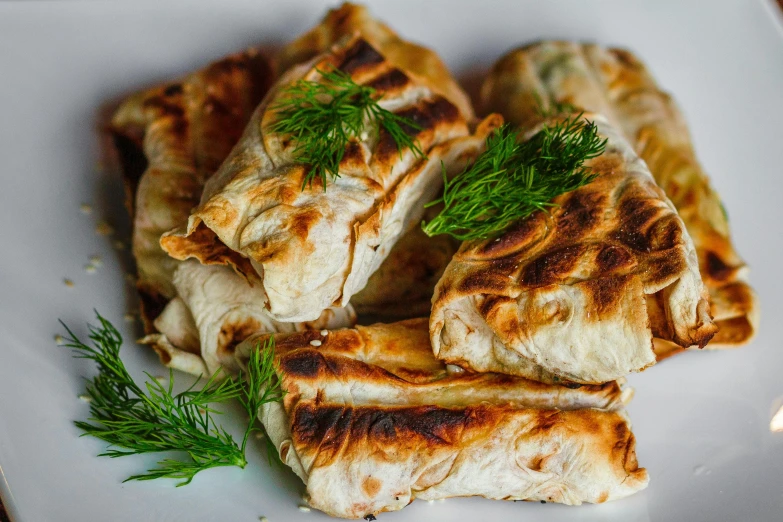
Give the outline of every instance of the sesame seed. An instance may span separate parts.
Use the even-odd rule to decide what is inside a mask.
[[[89,403],[93,400],[92,399],[89,395],[85,394],[82,394],[78,396],[79,399],[85,402]]]
[[[105,221],[101,220],[96,226],[95,231],[98,235],[105,236],[110,235],[114,233],[114,228]]]
[[[311,510],[311,508],[307,506],[303,505],[299,505],[298,508],[301,512],[310,512]]]
[[[88,215],[92,213],[92,206],[86,203],[82,203],[80,206],[80,210],[83,214]]]
[[[74,284],[72,280],[65,278],[64,280],[63,278],[63,283],[68,287],[74,287]]]
[[[327,336],[329,332],[327,332],[329,331],[324,329],[320,331],[321,336]]]
[[[259,519],[260,522],[268,522],[268,518],[265,516],[260,516]]]
[[[309,344],[313,346],[317,347],[322,345],[322,342],[319,340],[311,340]]]
[[[260,431],[259,431],[255,433],[255,438],[260,440],[266,437],[266,435],[264,432]]]
[[[84,266],[85,273],[86,272],[91,274],[96,272],[97,270],[95,266],[91,264],[88,264]]]
[[[154,377],[155,380],[162,383],[162,382],[166,382],[167,378],[166,377],[161,375],[158,375]]]
[[[64,343],[64,339],[61,334],[57,334],[55,335],[54,336],[54,341],[55,341],[57,345],[61,345]]]
[[[90,262],[93,266],[98,267],[102,266],[103,262],[101,256],[98,255],[94,255],[90,257]]]

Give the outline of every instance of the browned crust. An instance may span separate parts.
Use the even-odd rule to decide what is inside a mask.
[[[186,239],[178,235],[166,235],[161,238],[160,242],[163,249],[172,257],[179,260],[194,258],[204,265],[229,265],[239,274],[243,276],[251,285],[256,279],[255,272],[249,260],[243,257],[223,244],[217,237],[215,233],[201,222]]]
[[[568,102],[592,111],[602,112],[621,126],[640,156],[648,165],[656,181],[675,205],[696,248],[701,276],[710,294],[711,310],[719,329],[709,347],[729,347],[747,343],[754,336],[758,321],[758,305],[756,295],[746,281],[747,268],[732,245],[728,221],[720,199],[698,162],[684,118],[672,97],[660,88],[642,61],[630,51],[571,42],[544,41],[531,44],[511,52],[498,61],[485,84],[483,93],[485,109],[498,110],[515,123],[527,125],[536,118],[536,98],[547,104],[553,102]],[[557,69],[561,90],[547,85],[547,76],[553,69]]]
[[[139,183],[150,167],[165,166],[155,172],[156,176],[166,176],[166,165],[184,154],[188,157],[196,177],[189,186],[181,185],[171,193],[169,206],[173,215],[183,204],[188,208],[197,205],[203,181],[215,171],[240,136],[253,109],[261,100],[274,79],[274,72],[268,59],[254,48],[224,58],[177,81],[169,82],[132,95],[121,103],[106,131],[111,135],[115,149],[115,157],[122,175],[126,193],[126,206],[133,219],[136,215],[136,202]],[[140,280],[138,286],[141,313],[146,334],[154,332],[153,322],[172,296],[168,290],[153,282]],[[156,156],[151,158],[146,154],[147,150],[155,151]],[[168,129],[164,135],[158,129]],[[156,129],[152,135],[149,129]]]
[[[345,305],[368,275],[367,268],[387,256],[387,247],[397,236],[380,246],[381,233],[394,226],[386,219],[397,211],[405,221],[422,211],[407,199],[425,197],[437,182],[425,186],[424,179],[432,179],[436,174],[433,163],[419,158],[409,149],[399,150],[389,133],[382,129],[377,140],[363,138],[369,148],[354,142],[347,146],[340,168],[342,181],[326,194],[318,183],[301,188],[308,167],[294,162],[295,146],[289,138],[273,130],[277,115],[275,101],[289,82],[300,80],[321,81],[321,71],[331,66],[346,69],[358,85],[375,85],[379,95],[388,99],[405,93],[405,106],[395,109],[395,113],[416,123],[403,129],[429,157],[452,154],[453,148],[477,149],[481,138],[470,135],[469,124],[455,104],[443,96],[429,91],[419,79],[398,68],[360,34],[339,42],[325,53],[283,78],[259,108],[246,136],[248,147],[238,148],[218,175],[222,185],[210,188],[210,194],[192,213],[186,230],[163,237],[161,244],[168,254],[177,259],[195,257],[204,262],[230,264],[251,282],[262,279],[269,298],[269,310],[274,318],[285,321],[308,319],[325,306]],[[340,274],[344,284],[340,286],[337,275],[306,289],[318,295],[309,305],[304,302],[305,283],[317,269],[310,260],[323,258],[332,274]],[[249,217],[256,226],[261,212],[277,216],[273,229],[256,230],[242,220]],[[320,234],[329,229],[337,236],[328,252],[321,239],[313,240],[314,229]],[[339,189],[352,199],[349,206],[334,205],[329,199]],[[203,242],[205,225],[214,232],[212,246]],[[239,244],[236,234],[238,229],[253,230]],[[265,169],[267,159],[280,164],[274,172]],[[361,254],[357,267],[350,264],[357,250]],[[247,152],[263,146],[265,153]],[[247,204],[238,206],[235,194]],[[232,256],[223,245],[239,254]],[[477,127],[477,132],[487,130],[485,125]],[[397,200],[406,196],[407,206]],[[246,268],[251,261],[255,274]],[[372,247],[378,254],[366,253]],[[295,274],[288,267],[298,267]],[[353,209],[350,217],[345,208]]]
[[[367,7],[346,2],[339,7],[329,11],[321,23],[286,46],[276,58],[282,71],[286,70],[296,64],[304,62],[324,52],[344,38],[358,33],[373,47],[379,51],[395,68],[410,72],[425,82],[429,88],[450,100],[468,120],[473,118],[473,109],[467,94],[462,90],[438,55],[430,49],[402,39],[393,30],[383,23],[371,17]],[[386,76],[378,79],[377,87],[387,89],[402,79]],[[369,60],[372,55],[368,52],[359,54],[355,62],[361,66]],[[392,70],[390,74],[397,74]]]
[[[444,408],[433,406],[403,407],[370,406],[356,407],[302,400],[290,409],[290,423],[293,445],[300,457],[311,463],[311,474],[334,467],[341,472],[327,474],[336,478],[344,473],[348,481],[343,487],[352,488],[360,484],[364,498],[349,506],[340,506],[338,511],[330,507],[327,499],[310,495],[314,505],[328,513],[355,518],[401,507],[374,503],[373,493],[379,491],[385,480],[397,483],[397,477],[372,477],[375,482],[368,483],[368,478],[355,463],[370,459],[399,463],[401,471],[410,472],[416,484],[400,484],[419,491],[438,486],[450,475],[455,458],[482,459],[476,452],[489,450],[491,446],[482,442],[492,440],[494,433],[501,433],[514,439],[518,447],[529,447],[527,461],[513,454],[494,457],[508,459],[508,468],[522,467],[530,473],[541,472],[553,475],[551,481],[572,487],[577,482],[593,479],[589,465],[574,474],[556,463],[562,459],[561,451],[571,451],[583,460],[585,454],[591,455],[596,467],[603,473],[598,490],[590,501],[601,503],[609,498],[610,490],[627,481],[631,490],[642,489],[648,480],[646,469],[639,467],[635,450],[635,438],[623,417],[617,413],[592,410],[565,411],[520,409],[508,406],[472,405],[461,408]],[[563,502],[562,494],[557,487],[528,493],[536,500]],[[446,463],[442,470],[437,463]],[[484,492],[488,488],[475,488]]]
[[[621,408],[627,398],[616,382],[573,389],[500,374],[447,371],[446,364],[435,358],[428,341],[428,319],[424,318],[320,333],[313,331],[274,335],[278,375],[286,392],[281,409],[276,404],[264,412],[264,421],[282,457],[307,482],[309,504],[332,515],[353,518],[404,507],[415,497],[431,498],[483,494],[492,498],[532,499],[571,503],[600,502],[627,495],[647,485],[647,475],[636,460],[634,439]],[[481,464],[497,469],[506,476],[503,486],[473,487],[466,478]],[[243,343],[236,352],[242,360],[273,334],[262,334]],[[544,472],[554,486],[548,487],[538,476],[527,483],[526,473]]]
[[[630,278],[638,279],[645,288],[664,288],[687,270],[686,249],[681,222],[665,203],[666,199],[662,191],[652,183],[635,176],[629,177],[617,154],[611,152],[591,162],[591,169],[596,175],[595,181],[554,201],[558,204],[549,214],[538,212],[496,239],[466,242],[451,262],[454,268],[446,273],[451,277],[441,281],[442,289],[438,299],[447,300],[459,295],[485,295],[481,312],[485,315],[497,301],[489,298],[502,296],[513,299],[521,293],[554,285],[569,285],[582,282],[589,299],[586,307],[599,313],[591,317],[596,321],[615,313]],[[703,344],[715,333],[708,328],[700,332],[701,338],[692,340],[697,344]]]
[[[253,349],[273,336],[276,343],[275,353],[283,384],[289,392],[284,403],[289,406],[298,400],[304,388],[317,389],[346,382],[372,384],[386,390],[388,394],[401,393],[413,403],[441,404],[467,396],[495,403],[514,403],[529,407],[555,404],[562,409],[585,407],[615,409],[621,406],[621,388],[616,381],[595,385],[570,386],[546,384],[519,377],[495,373],[449,372],[444,362],[435,358],[429,343],[428,318],[418,318],[398,322],[330,331],[325,337],[320,331],[305,331],[287,334],[262,334],[252,339],[246,349]],[[239,358],[248,357],[244,349]]]

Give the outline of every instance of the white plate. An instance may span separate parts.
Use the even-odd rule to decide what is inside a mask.
[[[0,3],[0,225],[0,471],[3,500],[15,521],[252,521],[265,514],[272,522],[326,520],[325,515],[297,511],[302,485],[291,472],[268,468],[259,444],[247,469],[227,468],[203,472],[186,488],[175,488],[171,481],[121,483],[122,479],[151,465],[155,458],[133,457],[115,460],[94,457],[105,445],[91,438],[80,438],[71,420],[86,417],[87,405],[76,399],[93,367],[53,344],[60,317],[81,334],[95,307],[121,327],[128,340],[139,332],[122,317],[135,298],[122,277],[127,264],[111,247],[111,239],[94,234],[96,222],[107,215],[121,224],[119,181],[97,170],[98,144],[95,133],[96,111],[106,100],[182,73],[250,44],[285,42],[316,22],[327,8],[324,2],[244,2],[206,4]],[[572,507],[466,499],[435,503],[415,502],[401,512],[381,515],[384,521],[499,520],[573,521],[722,520],[777,521],[783,520],[783,434],[770,431],[771,416],[783,405],[783,290],[781,283],[783,193],[783,40],[774,4],[762,2],[496,2],[486,1],[374,2],[372,11],[406,36],[434,47],[462,79],[476,79],[508,48],[539,38],[583,39],[630,47],[647,61],[662,85],[673,92],[687,114],[701,159],[728,207],[736,246],[749,263],[762,306],[763,326],[754,344],[740,350],[682,355],[630,380],[638,390],[630,411],[638,441],[638,458],[651,474],[650,488],[626,500],[595,506]],[[151,353],[129,342],[123,356],[137,375],[143,369],[163,373]],[[82,269],[92,254],[101,255],[106,263],[93,275]],[[94,206],[91,216],[79,212],[82,201]],[[72,289],[62,284],[65,276],[75,281]]]

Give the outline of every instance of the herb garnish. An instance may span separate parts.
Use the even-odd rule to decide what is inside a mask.
[[[319,176],[326,191],[327,175],[334,179],[339,177],[339,165],[350,141],[361,137],[365,126],[368,122],[377,136],[382,126],[391,136],[402,154],[403,148],[409,148],[418,160],[426,155],[406,131],[422,129],[413,120],[397,115],[381,107],[378,102],[380,98],[373,87],[357,85],[350,76],[341,70],[334,68],[328,71],[316,70],[320,75],[320,82],[301,79],[283,89],[281,99],[271,107],[277,114],[277,118],[271,128],[275,132],[289,135],[297,142],[293,153],[297,161],[309,165],[310,169],[305,177],[302,190]]]
[[[244,468],[247,463],[245,451],[250,434],[258,429],[255,425],[259,407],[266,403],[280,400],[284,393],[275,377],[274,352],[274,337],[250,354],[246,379],[229,377],[221,380],[217,371],[199,391],[195,389],[198,379],[185,391],[173,394],[174,374],[170,369],[168,384],[164,385],[147,373],[146,391],[135,383],[119,357],[122,337],[112,324],[97,313],[101,328],[89,326],[90,346],[80,341],[67,326],[63,324],[69,336],[63,345],[75,350],[75,357],[90,359],[98,363],[99,373],[93,380],[87,380],[86,392],[90,402],[90,417],[87,422],[79,421],[74,422],[83,432],[112,444],[101,456],[118,457],[137,454],[173,451],[185,453],[187,457],[182,460],[167,458],[158,462],[158,467],[125,480],[148,480],[165,477],[182,480],[176,486],[188,485],[198,471],[221,466],[237,466]],[[215,424],[212,414],[221,414],[210,405],[237,398],[250,418],[240,446],[228,432]]]
[[[519,131],[513,129],[507,124],[497,129],[487,138],[486,149],[473,164],[451,180],[447,179],[444,169],[444,191],[442,197],[427,204],[427,207],[443,203],[445,208],[429,223],[421,223],[426,235],[448,234],[460,240],[486,239],[500,233],[513,223],[530,215],[537,210],[544,210],[555,205],[551,200],[561,194],[574,190],[592,181],[595,176],[583,162],[601,155],[605,151],[606,140],[599,137],[595,123],[583,119],[581,113],[557,122],[547,124],[527,141],[519,143]]]

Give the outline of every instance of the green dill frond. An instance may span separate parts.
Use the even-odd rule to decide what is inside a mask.
[[[599,137],[595,123],[584,120],[581,114],[545,126],[525,142],[519,142],[519,132],[506,125],[496,130],[487,138],[485,151],[459,175],[449,180],[444,172],[444,196],[426,205],[444,204],[443,210],[429,223],[421,223],[426,235],[448,234],[460,240],[486,239],[501,233],[513,223],[529,216],[537,210],[545,210],[553,206],[552,200],[559,195],[575,190],[593,180],[594,176],[583,162],[601,155],[605,151],[606,140]]]
[[[270,108],[277,112],[275,121],[271,128],[275,132],[288,135],[295,141],[295,147],[293,153],[296,160],[309,166],[302,189],[311,184],[315,178],[320,178],[325,191],[328,176],[334,179],[339,177],[339,166],[350,141],[360,139],[366,126],[377,135],[382,127],[390,134],[402,155],[402,149],[409,148],[417,159],[425,158],[425,154],[406,130],[420,131],[421,127],[408,118],[401,117],[381,107],[378,102],[379,98],[374,88],[356,84],[350,76],[341,70],[333,68],[327,71],[318,70],[320,81],[298,80],[282,90],[280,99]]]
[[[250,357],[246,380],[241,377],[220,379],[217,371],[200,389],[196,389],[199,378],[185,391],[174,393],[174,374],[172,370],[165,385],[148,374],[144,387],[137,385],[118,356],[123,340],[116,327],[97,313],[100,327],[89,326],[90,345],[82,343],[64,323],[67,336],[64,345],[74,350],[76,357],[96,361],[100,373],[87,383],[86,389],[90,402],[90,418],[86,421],[76,421],[75,425],[86,434],[109,443],[109,448],[99,455],[114,458],[138,454],[164,452],[180,452],[182,460],[169,458],[159,461],[156,467],[126,480],[149,480],[159,478],[171,478],[180,480],[177,486],[189,484],[198,472],[216,466],[246,466],[245,450],[248,437],[255,427],[259,409],[264,403],[281,399],[283,395],[274,364],[274,341],[273,337]],[[237,398],[245,408],[250,418],[240,447],[230,434],[214,422],[214,415],[221,413],[211,406]]]
[[[249,419],[248,428],[245,432],[241,447],[243,455],[247,444],[248,438],[252,432],[258,430],[256,423],[261,406],[268,403],[281,401],[286,392],[282,387],[282,381],[278,378],[279,370],[274,362],[275,346],[274,336],[270,336],[263,346],[259,344],[257,348],[251,352],[247,365],[247,378],[243,396],[240,400],[248,415]]]

